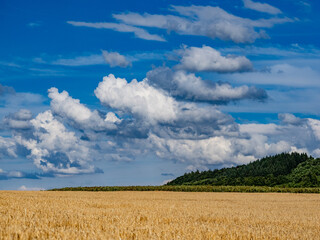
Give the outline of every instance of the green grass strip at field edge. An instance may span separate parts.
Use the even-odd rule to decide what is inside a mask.
[[[186,192],[240,192],[255,193],[259,192],[264,193],[268,192],[289,193],[320,193],[320,188],[287,188],[275,187],[253,186],[187,186],[182,185],[178,186],[105,186],[83,187],[67,187],[58,189],[51,189],[47,191],[163,191]]]

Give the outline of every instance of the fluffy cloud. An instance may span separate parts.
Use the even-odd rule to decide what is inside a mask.
[[[112,23],[100,22],[102,23],[93,23],[83,22],[71,21],[67,21],[67,23],[76,26],[88,27],[102,29],[111,29],[115,31],[122,32],[132,32],[138,38],[144,39],[147,40],[161,41],[165,41],[165,39],[160,36],[155,34],[151,34],[145,30],[141,28],[131,26],[126,24]]]
[[[286,151],[294,151],[297,149],[285,141],[280,141],[272,143],[268,143],[268,138],[261,136],[256,136],[246,137],[239,135],[238,137],[216,136],[198,140],[182,139],[170,139],[160,138],[152,134],[150,138],[156,149],[156,153],[159,157],[171,159],[186,163],[197,169],[206,169],[210,166],[226,166],[244,164],[270,154],[274,154]]]
[[[319,147],[320,141],[320,121],[315,119],[304,119],[300,125],[294,125],[290,123],[280,125],[272,124],[239,124],[237,129],[233,128],[233,134],[226,134],[231,131],[216,132],[214,136],[198,139],[187,139],[162,137],[154,134],[150,134],[149,140],[154,146],[157,156],[168,159],[177,160],[189,164],[191,169],[206,169],[211,166],[225,166],[236,165],[250,162],[258,158],[283,152],[305,152],[316,157],[320,157],[320,151]]]
[[[117,118],[114,114],[110,113],[102,118],[98,111],[92,111],[82,104],[80,102],[78,99],[74,99],[69,96],[68,92],[64,91],[59,93],[57,88],[51,88],[47,91],[49,92],[48,96],[52,99],[51,102],[51,108],[53,113],[57,114],[63,118],[67,118],[68,119],[82,129],[91,129],[97,131],[101,131],[111,129],[116,129],[116,125],[114,123],[118,122]]]
[[[227,73],[248,71],[252,70],[253,66],[249,59],[243,56],[234,56],[228,55],[223,57],[220,52],[208,46],[202,46],[202,48],[194,47],[187,48],[183,49],[178,52],[182,57],[180,61],[180,64],[176,66],[176,68],[185,70],[193,72],[199,72],[203,71],[212,72]]]
[[[179,139],[168,139],[160,138],[154,135],[150,135],[150,139],[157,149],[156,153],[159,157],[172,159],[177,160],[198,166],[225,164],[226,159],[230,160],[230,156],[232,152],[231,142],[223,137],[221,136],[217,137],[213,137],[206,139],[197,140]]]
[[[114,14],[113,17],[118,20],[123,22],[123,23],[137,26],[161,28],[169,31],[173,31],[183,35],[191,35],[206,36],[212,38],[218,38],[224,40],[230,40],[238,43],[253,42],[258,38],[263,38],[267,35],[262,31],[257,32],[254,28],[270,28],[277,24],[278,24],[294,21],[287,18],[274,18],[253,20],[236,16],[229,13],[218,7],[204,6],[193,6],[171,6],[171,10],[182,16],[168,15],[159,15],[131,13]]]
[[[315,119],[307,118],[302,119],[298,118],[291,114],[279,114],[279,117],[282,122],[282,125],[270,124],[244,124],[240,125],[240,132],[243,133],[248,134],[253,137],[266,138],[270,144],[274,143],[281,142],[280,146],[287,146],[287,150],[284,149],[283,151],[301,151],[306,152],[310,154],[314,154],[315,157],[318,157],[317,150],[319,148],[320,140],[320,121]]]
[[[251,9],[257,11],[267,13],[276,15],[277,14],[281,14],[282,12],[281,10],[277,8],[265,3],[255,2],[251,0],[243,0],[243,1],[245,8]]]
[[[129,83],[124,79],[120,78],[116,78],[111,74],[104,78],[95,91],[96,96],[100,100],[102,104],[132,115],[136,121],[134,123],[138,126],[142,126],[142,131],[147,128],[151,129],[159,134],[169,135],[173,137],[187,137],[202,136],[208,134],[212,134],[212,132],[218,130],[221,125],[229,124],[230,120],[229,116],[222,113],[214,107],[210,106],[199,106],[193,103],[179,102],[160,89],[156,88],[148,84],[148,79],[138,82],[134,79]],[[125,120],[123,128],[127,128],[128,121]],[[149,124],[154,125],[152,128]]]
[[[147,74],[147,79],[151,84],[166,90],[173,96],[177,97],[181,99],[203,102],[216,103],[214,104],[225,103],[231,101],[236,101],[244,99],[251,99],[262,100],[267,98],[267,93],[263,89],[259,89],[255,87],[250,87],[245,85],[238,87],[233,87],[227,83],[221,83],[206,81],[203,80],[199,77],[197,77],[193,74],[188,74],[183,71],[178,71],[174,72],[170,69],[165,67],[154,69]]]
[[[125,79],[117,78],[110,74],[101,82],[95,91],[96,96],[100,99],[101,103],[109,107],[116,109],[124,114],[131,114],[132,120],[124,120],[118,127],[117,136],[122,136],[140,138],[147,138],[150,133],[154,133],[159,136],[173,138],[187,138],[191,139],[198,138],[205,138],[221,132],[232,132],[235,127],[233,120],[230,116],[221,112],[213,106],[203,105],[203,106],[193,103],[178,101],[171,97],[165,92],[150,85],[148,79],[139,82],[132,80],[129,84]]]
[[[103,78],[103,81],[99,83],[99,84],[95,91],[95,94],[102,104],[125,112],[129,112],[135,116],[144,118],[149,121],[154,123],[157,122],[169,122],[176,119],[176,114],[178,110],[178,105],[175,100],[163,91],[157,89],[149,85],[146,80],[139,82],[134,78],[129,84],[125,79],[115,77],[115,76],[111,74]]]
[[[95,172],[95,168],[87,163],[91,160],[89,148],[81,140],[77,138],[74,132],[68,131],[62,123],[55,119],[50,110],[40,114],[34,119],[30,121],[34,129],[33,134],[33,138],[27,139],[20,136],[16,136],[16,141],[23,146],[30,150],[29,158],[33,159],[34,163],[37,167],[45,172],[49,172],[65,174],[69,174],[90,173]]]
[[[164,67],[155,69],[148,73],[147,78],[139,82],[135,79],[130,82],[122,78],[117,78],[111,74],[103,78],[94,93],[103,105],[113,108],[112,112],[104,113],[89,109],[77,99],[73,99],[66,91],[59,92],[55,87],[48,90],[51,101],[50,110],[40,113],[34,119],[30,111],[23,109],[6,117],[7,126],[14,130],[12,138],[0,138],[0,150],[1,156],[13,158],[19,156],[19,148],[25,148],[24,154],[34,162],[35,166],[42,170],[42,174],[28,174],[22,171],[0,172],[0,179],[19,178],[36,178],[50,174],[54,176],[69,174],[79,174],[99,172],[92,161],[101,159],[119,161],[130,161],[138,157],[154,154],[161,158],[182,162],[189,165],[189,169],[203,169],[247,163],[261,157],[278,153],[295,151],[306,152],[317,157],[320,153],[320,121],[315,119],[302,119],[287,113],[279,114],[280,124],[237,124],[231,116],[220,111],[215,104],[207,104],[222,101],[238,100],[246,98],[260,99],[263,94],[258,94],[248,86],[233,87],[225,83],[209,83],[194,75],[181,71],[174,71]],[[23,124],[28,124],[28,128],[22,129]]]

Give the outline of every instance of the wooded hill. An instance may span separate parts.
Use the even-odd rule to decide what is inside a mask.
[[[235,167],[212,170],[200,172],[200,171],[187,173],[167,183],[167,185],[202,185],[225,186],[264,186],[275,187],[273,186],[282,187],[320,187],[320,159],[315,159],[307,154],[291,153],[284,153],[273,156],[269,156],[245,165],[240,165]]]

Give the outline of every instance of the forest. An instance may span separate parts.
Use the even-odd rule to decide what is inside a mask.
[[[304,153],[283,153],[272,156],[268,156],[245,165],[241,165],[232,167],[205,171],[196,171],[185,174],[167,183],[168,186],[187,185],[200,185],[223,186],[257,186],[280,187],[298,188],[313,187],[320,187],[320,158],[316,159]]]

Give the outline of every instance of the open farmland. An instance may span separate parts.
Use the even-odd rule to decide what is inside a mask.
[[[320,194],[261,193],[240,193],[146,192],[32,192],[0,191],[0,239],[320,239]]]

